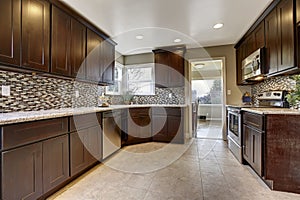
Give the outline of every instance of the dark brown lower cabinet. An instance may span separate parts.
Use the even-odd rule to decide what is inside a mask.
[[[126,127],[126,129],[123,128],[124,131],[126,136],[122,138],[123,142],[122,140],[123,145],[129,145],[141,143],[146,142],[150,142],[151,140],[151,119],[149,115],[150,108],[132,108],[126,111],[128,112],[122,117],[125,121]]]
[[[249,126],[245,125],[243,127],[244,132],[243,138],[244,136],[243,151],[243,157],[252,167],[261,177],[262,173],[262,131],[257,130]]]
[[[184,124],[183,110],[180,108],[165,108],[165,111],[162,111],[161,108],[153,108],[152,111],[152,135],[153,141],[162,142],[183,143],[184,141],[184,133],[183,126],[184,128],[183,122]]]
[[[71,167],[70,165],[71,172],[71,176],[72,176],[76,175],[94,164],[102,159],[101,131],[101,127],[99,126],[94,126],[96,127],[91,127],[86,129],[80,130],[76,132],[70,133],[70,159]]]
[[[68,136],[67,134],[62,136],[44,141],[43,144],[43,192],[45,193],[49,191],[65,181],[69,178],[69,147]]]
[[[15,200],[19,199],[28,200],[35,200],[43,194],[43,189],[42,178],[43,174],[42,151],[42,142],[32,144],[27,146],[3,152],[2,153],[2,172],[1,170],[2,178],[1,182],[2,186],[2,200]]]
[[[43,141],[14,149],[2,152],[2,199],[26,199],[24,200],[36,199],[65,181],[69,178],[69,153],[68,136],[66,133],[65,135]]]

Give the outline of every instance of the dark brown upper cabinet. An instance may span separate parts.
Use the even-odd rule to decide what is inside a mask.
[[[267,56],[266,60],[267,66],[269,70],[268,74],[271,75],[275,73],[279,73],[295,67],[295,36],[294,38],[295,33],[293,7],[293,0],[282,0],[277,6],[265,19],[266,27],[266,50]]]
[[[85,78],[85,64],[84,62],[86,54],[86,27],[77,21],[55,6],[52,6],[52,30],[51,61],[51,72],[58,75],[69,76],[76,78],[83,79]]]
[[[102,52],[100,56],[103,61],[103,65],[102,65],[104,68],[102,76],[102,80],[104,84],[114,84],[114,78],[115,60],[115,46],[106,40],[102,43]]]
[[[6,63],[18,66],[20,65],[20,56],[21,22],[21,1],[19,0],[1,0],[0,3],[0,19],[1,17],[0,24],[1,29],[0,34],[0,62],[2,63]]]
[[[300,2],[298,1],[296,1],[296,18],[297,18],[296,22],[299,23],[300,21]]]
[[[22,0],[22,66],[26,68],[32,69],[45,72],[49,72],[49,68],[50,34],[50,5],[47,1],[41,0]]]
[[[86,48],[86,27],[77,21],[73,19],[71,19],[71,53],[70,57],[71,67],[71,76],[76,78],[83,79],[85,78],[86,69],[85,68]]]
[[[54,6],[52,6],[52,32],[51,37],[52,35],[51,46],[51,73],[57,74],[60,75],[70,76],[71,74],[70,57],[71,35],[71,18],[70,16],[66,14],[58,8]]]
[[[265,45],[265,32],[264,21],[262,21],[244,40],[236,50],[237,74],[237,85],[242,85],[253,84],[253,82],[243,82],[242,79],[242,62],[245,58],[258,49],[264,47]]]
[[[184,75],[184,60],[185,48],[183,47],[179,48],[173,47],[170,48],[153,50],[153,51],[155,55],[155,83],[156,87],[183,87],[185,78]]]
[[[87,49],[86,68],[86,79],[90,81],[95,82],[97,83],[102,82],[102,75],[103,71],[101,66],[102,62],[100,59],[101,51],[101,46],[104,39],[102,38],[97,34],[91,30],[87,28]]]
[[[244,58],[245,60],[246,54],[246,42],[243,42],[236,50],[236,64],[237,62],[236,71],[236,79],[237,79],[236,81],[237,85],[242,85],[244,84],[242,74],[242,62]]]
[[[95,82],[99,84],[105,85],[114,83],[114,78],[115,56],[115,46],[106,40],[105,40],[97,34],[91,30],[87,28],[87,46],[86,69],[86,79],[90,81]]]

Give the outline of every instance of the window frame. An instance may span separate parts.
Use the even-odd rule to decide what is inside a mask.
[[[155,67],[154,63],[144,63],[140,64],[135,64],[127,65],[125,66],[126,72],[126,91],[129,92],[129,84],[132,83],[141,83],[141,84],[145,83],[149,83],[150,85],[150,90],[152,90],[148,93],[138,93],[134,92],[131,94],[136,95],[142,96],[151,95],[155,95]],[[146,80],[129,80],[129,69],[137,69],[137,68],[141,69],[142,68],[151,68],[151,78]]]

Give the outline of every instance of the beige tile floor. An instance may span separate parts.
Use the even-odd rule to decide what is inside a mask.
[[[222,139],[222,121],[220,120],[198,120],[197,125],[197,132],[196,137],[199,138],[204,139],[202,138],[209,139]]]
[[[220,140],[193,139],[187,147],[180,149],[179,145],[169,145],[158,143],[149,143],[127,147],[108,160],[108,162],[97,166],[49,198],[49,200],[116,200],[120,199],[153,200],[177,199],[206,200],[234,200],[238,199],[245,200],[285,200],[300,199],[300,195],[275,191],[271,191],[256,175],[250,168],[237,162],[228,149],[226,143]],[[120,155],[127,157],[119,162],[111,162],[114,160],[120,160]],[[155,156],[160,158],[162,163],[152,157]],[[173,151],[181,151],[179,157]],[[164,154],[169,151],[170,157]],[[127,165],[131,165],[134,167],[123,167]],[[129,159],[133,154],[134,160]],[[159,150],[169,149],[165,152]],[[153,152],[159,153],[152,155]],[[169,162],[163,162],[164,159]],[[141,157],[134,157],[138,155]]]

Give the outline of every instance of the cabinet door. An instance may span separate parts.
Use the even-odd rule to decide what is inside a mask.
[[[252,137],[251,142],[252,140],[252,149],[251,154],[252,152],[251,159],[251,164],[252,166],[259,175],[262,175],[262,166],[261,168],[262,162],[262,133],[258,131],[254,130],[250,131],[252,132],[251,137]]]
[[[268,73],[271,74],[277,72],[278,60],[278,26],[277,11],[275,8],[265,19],[266,48],[266,66],[268,69]]]
[[[169,54],[170,53],[166,52],[155,53],[155,81],[156,87],[169,87],[169,75],[170,61]]]
[[[296,23],[299,23],[300,21],[300,2],[298,1],[296,1]]]
[[[246,38],[245,43],[246,41],[246,57],[253,53],[256,49],[255,48],[255,39],[253,34],[251,34]]]
[[[180,116],[170,116],[169,114],[168,119],[168,135],[169,141],[171,141],[173,143],[183,143],[184,137],[183,125],[183,121]]]
[[[251,136],[251,130],[248,126],[244,125],[243,126],[243,158],[249,163],[251,163],[251,142],[252,144],[251,139],[252,139]]]
[[[0,62],[5,63],[11,64],[19,66],[20,64],[20,51],[21,23],[21,19],[20,15],[21,11],[21,1],[19,0],[1,0],[0,3],[0,19],[1,17],[0,24],[1,29],[0,34]]]
[[[256,50],[260,48],[263,48],[265,45],[265,32],[264,21],[262,21],[258,27],[254,30],[252,34],[253,34],[254,40],[254,50]]]
[[[279,27],[278,34],[278,71],[286,70],[295,66],[294,35],[294,28],[293,7],[293,0],[284,0],[279,3],[277,7],[278,23],[278,29]]]
[[[65,13],[58,8],[54,6],[52,6],[52,35],[51,33],[52,38],[51,43],[52,43],[51,48],[51,73],[57,74],[60,75],[70,76],[71,74],[70,63],[70,43],[71,39],[70,28],[71,18]]]
[[[50,5],[47,1],[41,0],[22,0],[22,66],[40,71],[49,72],[49,57],[50,35]]]
[[[184,74],[184,58],[181,56],[174,53],[170,53],[170,67],[171,67],[169,71],[169,86],[172,87],[183,87],[184,85],[184,79],[185,81]]]
[[[101,46],[103,46],[101,54],[102,59],[101,59],[103,62],[102,67],[103,65],[103,70],[102,79],[104,83],[109,84],[114,84],[114,77],[115,59],[115,46],[106,41],[104,41]]]
[[[86,27],[77,21],[73,19],[71,19],[71,56],[70,54],[71,60],[70,59],[71,65],[71,76],[74,77],[81,79],[84,79],[86,71],[85,67],[86,47]]]
[[[87,137],[86,148],[88,152],[87,152],[89,156],[88,157],[88,162],[89,166],[102,159],[102,144],[101,127],[99,126],[94,126],[96,127],[91,127],[87,129]]]
[[[87,48],[86,76],[87,80],[98,83],[101,82],[102,82],[102,76],[103,72],[101,67],[101,59],[100,61],[101,55],[101,45],[103,41],[103,39],[95,33],[92,31],[88,29],[87,32]]]
[[[43,189],[44,193],[48,192],[49,191],[57,186],[62,183],[69,178],[69,150],[68,135],[63,135],[65,136],[55,137],[57,138],[47,140],[43,142]]]
[[[244,42],[237,48],[236,52],[236,56],[237,64],[236,69],[237,73],[236,71],[237,81],[236,79],[237,85],[243,85],[244,83],[243,84],[242,69],[242,61],[245,59],[246,55],[246,42]]]
[[[154,115],[152,118],[152,133],[153,141],[160,142],[168,142],[168,125],[167,116]]]
[[[84,145],[87,141],[87,136],[86,129],[76,132],[70,133],[70,167],[71,173],[70,171],[71,176],[73,176],[77,174],[87,168],[88,166],[89,155]]]
[[[12,150],[8,151],[2,153],[2,172],[1,170],[2,178],[2,199],[15,199],[34,200],[41,196],[43,191],[42,184],[42,142],[37,143]]]

